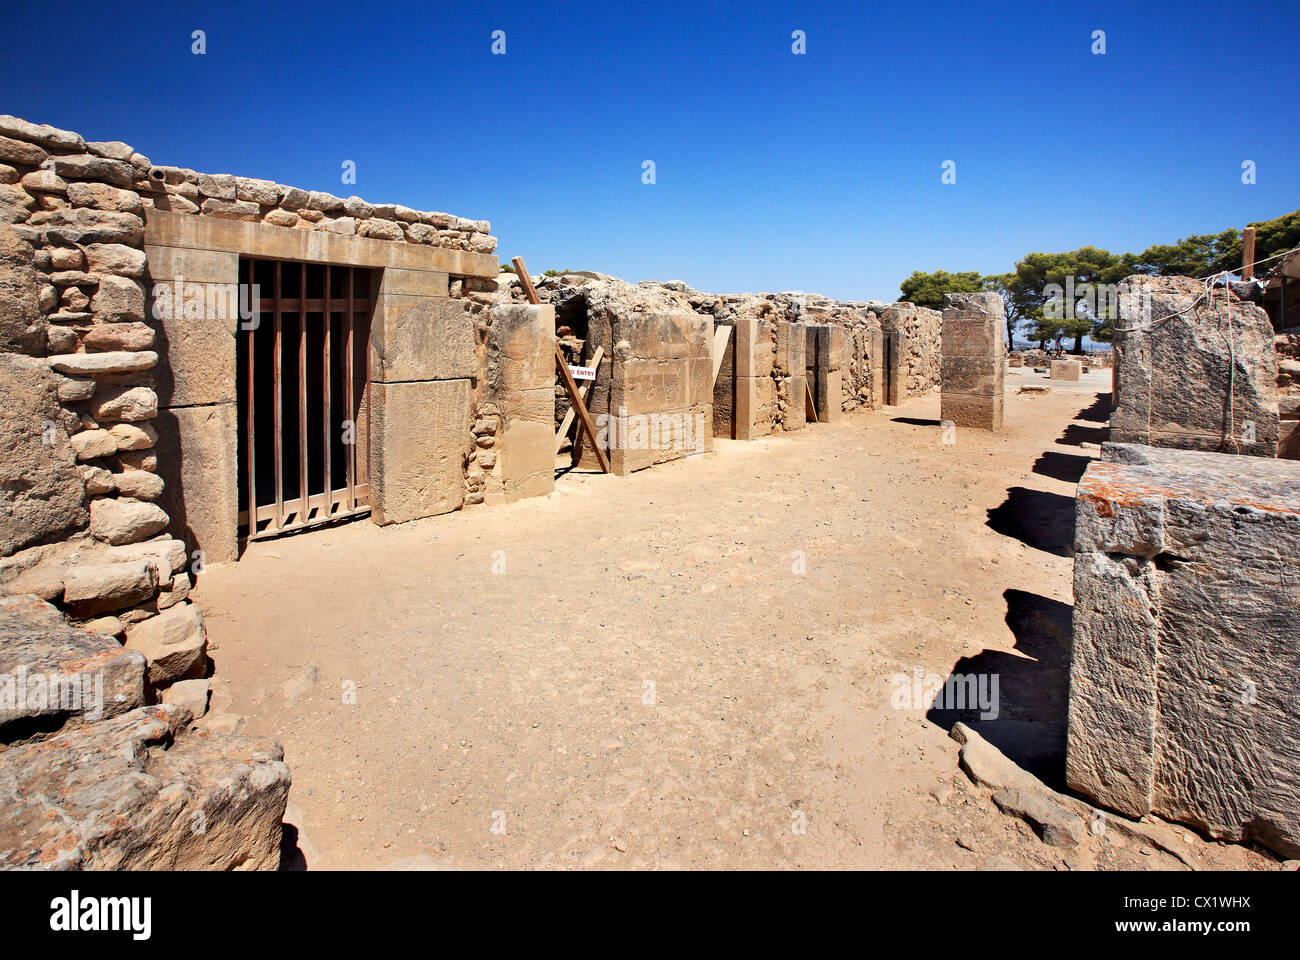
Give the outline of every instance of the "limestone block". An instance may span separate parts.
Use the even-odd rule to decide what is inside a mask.
[[[159,284],[151,290],[150,314],[157,333],[157,351],[166,358],[156,373],[156,391],[163,407],[226,403],[236,401],[236,339],[239,323],[236,284],[186,282],[178,288],[172,283]]]
[[[87,524],[86,487],[76,467],[76,453],[68,436],[58,395],[58,380],[41,360],[10,354],[0,354],[0,475],[0,556],[7,556],[18,549]]]
[[[1050,378],[1055,380],[1076,381],[1080,379],[1082,365],[1078,360],[1062,359],[1053,359],[1050,365]]]
[[[127,629],[125,647],[143,653],[147,662],[146,680],[154,687],[162,687],[202,671],[206,663],[206,630],[198,607],[192,604],[183,604],[166,610]]]
[[[159,474],[165,484],[160,503],[170,518],[168,527],[173,537],[185,542],[190,551],[202,550],[207,563],[229,562],[238,557],[237,527],[238,500],[237,453],[237,407],[231,402],[212,406],[177,408],[162,411],[152,422],[158,433]]]
[[[95,539],[116,545],[138,542],[166,528],[168,524],[167,514],[155,504],[126,498],[100,498],[92,501],[90,505],[90,532]]]
[[[735,439],[750,440],[769,435],[776,421],[777,410],[776,399],[776,385],[770,376],[758,377],[742,377],[736,379],[735,422]]]
[[[46,321],[39,304],[37,289],[38,274],[34,265],[34,253],[32,248],[8,223],[0,223],[0,351],[33,354],[42,352],[46,339]]]
[[[15,800],[0,807],[0,867],[52,870],[273,870],[279,868],[282,824],[291,778],[280,746],[275,740],[184,729],[191,720],[191,710],[174,703],[137,709],[105,721],[62,732],[43,741],[15,746],[0,755],[0,790]],[[195,830],[195,812],[203,811],[203,830]]]
[[[87,616],[113,610],[119,610],[138,602],[152,598],[158,589],[158,570],[155,564],[142,560],[132,562],[101,564],[89,564],[79,563],[72,566],[65,577],[64,600],[78,616]]]
[[[478,375],[474,321],[469,302],[444,298],[395,295],[381,295],[376,305],[370,333],[370,365],[372,381],[386,383],[434,380],[467,379]]]
[[[1005,307],[1001,297],[995,293],[945,294],[945,307],[942,314],[940,375],[941,389],[941,419],[961,426],[992,430],[1001,430],[1003,417]]]
[[[493,306],[488,348],[494,355],[489,363],[500,363],[499,388],[504,391],[531,390],[544,387],[553,389],[556,380],[555,325],[554,307],[549,305],[508,304]]]
[[[1204,284],[1187,278],[1133,276],[1122,284],[1114,354],[1116,397],[1111,419],[1111,440],[1266,457],[1276,457],[1278,433],[1277,364],[1271,321],[1261,307],[1235,299],[1226,307],[1221,289],[1213,306],[1203,299]]]
[[[469,380],[440,380],[434,381],[372,384],[369,441],[369,465],[372,517],[379,524],[397,523],[459,509],[464,499],[463,465],[466,438],[471,424]]]
[[[1105,444],[1102,461],[1092,462],[1079,485],[1076,499],[1075,592],[1066,783],[1093,800],[1133,817],[1149,813],[1197,827],[1220,839],[1256,841],[1289,858],[1300,854],[1300,718],[1294,699],[1300,665],[1300,463],[1118,444]]]
[[[498,467],[506,502],[549,494],[554,488],[555,441],[554,404],[554,387],[549,385],[527,390],[514,391],[506,396],[501,406],[503,426],[498,445],[499,455]]]
[[[0,742],[31,732],[21,728],[35,720],[58,717],[73,724],[108,719],[143,705],[145,659],[137,652],[125,650],[114,638],[70,627],[54,607],[33,596],[0,596]],[[26,690],[22,697],[15,686],[24,673]]]

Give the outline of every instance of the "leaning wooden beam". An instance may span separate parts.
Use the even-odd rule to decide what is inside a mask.
[[[1256,236],[1256,228],[1248,225],[1243,232],[1243,265],[1241,276],[1244,281],[1252,279],[1255,256]]]
[[[819,418],[817,412],[811,388],[805,378],[805,388],[806,416],[811,416],[811,422],[819,422]]]
[[[604,451],[597,442],[595,426],[569,370],[567,362],[557,342],[554,346],[557,366],[572,407],[577,413],[577,417],[595,452],[603,473],[609,473],[609,464]],[[512,262],[528,300],[531,304],[540,305],[540,300],[532,283],[522,257],[513,257]]]
[[[571,405],[566,412],[556,436],[556,450],[557,454],[574,421],[575,413],[575,408]],[[603,346],[598,346],[588,363],[589,367],[598,368],[603,356]],[[584,403],[592,381],[586,381],[579,386],[579,394]]]
[[[730,325],[716,327],[713,345],[712,368],[712,385],[716,385],[728,342],[733,329]]]

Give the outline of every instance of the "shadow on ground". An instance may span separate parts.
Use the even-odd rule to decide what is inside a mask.
[[[1017,486],[1009,489],[1007,499],[999,506],[988,511],[987,525],[1000,534],[1014,538],[1036,549],[1062,556],[1071,556],[1074,533],[1074,501],[1072,497],[1025,487]]]
[[[1069,483],[1077,483],[1093,459],[1085,455],[1048,451],[1041,455],[1034,464],[1033,472]]]
[[[972,727],[1013,761],[1057,790],[1064,787],[1065,751],[1072,607],[1067,603],[1009,588],[1003,595],[1007,605],[1006,622],[1016,639],[1014,652],[986,650],[977,655],[957,660],[945,681],[945,689],[927,714],[927,719],[946,731],[959,721]],[[974,690],[984,697],[972,705],[963,694]]]

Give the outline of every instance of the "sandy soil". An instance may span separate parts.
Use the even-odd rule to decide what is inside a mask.
[[[216,662],[213,709],[248,716],[244,730],[280,737],[293,773],[290,816],[310,868],[373,868],[417,860],[465,868],[1186,868],[1173,856],[1111,830],[1070,852],[1046,846],[1022,822],[1003,815],[957,767],[957,746],[946,734],[954,716],[891,706],[896,675],[997,672],[1001,713],[981,729],[1019,762],[1061,787],[1070,607],[1073,486],[1104,430],[1107,372],[1035,397],[1014,390],[1040,376],[1010,373],[1005,431],[996,435],[960,429],[952,446],[941,443],[937,394],[751,443],[719,441],[717,452],[619,478],[569,472],[549,498],[465,511],[383,530],[366,521],[254,545],[239,563],[210,568],[197,588]],[[1245,847],[1210,843],[1178,827],[1188,861],[1205,867],[1270,868],[1273,861]]]

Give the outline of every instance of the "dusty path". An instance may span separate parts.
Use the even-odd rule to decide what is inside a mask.
[[[1049,779],[1059,775],[1069,621],[1073,482],[1087,460],[1077,442],[1097,438],[1096,391],[1109,386],[1105,375],[1046,396],[1009,395],[1004,433],[959,432],[955,445],[941,444],[937,394],[752,443],[721,441],[717,453],[617,478],[569,474],[549,498],[467,511],[382,530],[366,522],[255,545],[239,563],[210,569],[195,593],[207,619],[217,673],[215,707],[248,716],[246,730],[280,737],[295,778],[290,801],[310,867],[374,868],[422,854],[455,867],[964,868],[1006,865],[1046,868],[1180,867],[1174,858],[1113,836],[1068,853],[1043,845],[1023,824],[1004,816],[959,772],[946,718],[890,706],[897,673],[993,670],[1002,673],[1003,746]],[[1266,866],[1255,852],[1188,839],[1193,856],[1223,866]]]

